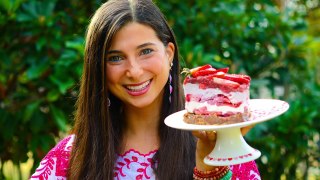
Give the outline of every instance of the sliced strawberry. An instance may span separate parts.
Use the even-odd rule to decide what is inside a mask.
[[[203,78],[210,80],[211,81],[213,77],[223,78],[224,77],[226,73],[222,72],[215,72],[217,73],[210,74]]]
[[[213,74],[213,77],[224,77],[226,73],[221,71],[219,72],[215,72],[217,73]]]
[[[210,67],[212,68],[208,68],[208,66],[204,67],[203,66],[201,67],[192,73],[193,78],[194,77],[203,76],[211,75],[215,75],[215,77],[219,77],[224,76],[224,74],[228,72],[229,68],[227,67],[228,68],[223,68],[217,69]]]
[[[209,64],[207,64],[205,65],[191,69],[190,68],[190,73],[193,77],[194,75],[193,74],[199,71],[211,68],[213,67]]]
[[[222,68],[215,70],[218,72],[222,72],[227,73],[229,71],[229,67],[225,67],[227,68]]]
[[[210,68],[214,68],[209,64],[205,64],[207,65],[200,66],[198,70],[200,71],[201,70],[209,69]]]
[[[213,77],[213,82],[220,85],[227,86],[233,88],[237,88],[241,85],[239,83],[225,79],[219,78],[217,77]],[[227,75],[226,73],[225,77]]]
[[[246,75],[234,74],[226,74],[223,78],[227,80],[233,81],[241,84],[247,84],[249,83],[251,79],[250,77]]]
[[[250,81],[251,81],[251,77],[247,75],[242,75],[243,77],[244,78]]]
[[[204,76],[217,73],[216,69],[212,68],[207,68],[209,69],[199,70],[197,71],[192,74],[193,77]]]

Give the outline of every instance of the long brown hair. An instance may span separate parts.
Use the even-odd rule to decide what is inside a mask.
[[[106,65],[104,60],[106,50],[110,48],[111,41],[115,34],[125,25],[130,22],[137,22],[152,27],[165,46],[169,42],[175,43],[175,50],[173,65],[171,71],[173,91],[171,95],[171,103],[169,100],[169,81],[165,86],[165,91],[162,105],[159,129],[160,143],[160,147],[154,157],[154,162],[158,163],[153,167],[158,179],[168,180],[171,179],[192,179],[192,170],[195,165],[195,142],[191,133],[167,127],[163,122],[165,117],[184,108],[184,103],[181,86],[178,48],[174,34],[163,15],[155,4],[150,0],[112,0],[103,4],[96,12],[92,18],[87,31],[83,72],[79,97],[76,106],[76,111],[74,128],[75,140],[73,146],[69,165],[68,176],[69,179],[113,179],[113,172],[117,155],[120,149],[123,121],[122,102],[110,93],[106,84]],[[109,106],[108,98],[111,101]]]

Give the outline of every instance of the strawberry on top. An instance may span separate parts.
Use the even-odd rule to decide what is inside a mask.
[[[208,81],[208,78],[212,80],[213,82],[218,84],[223,83],[227,83],[232,85],[235,87],[239,86],[242,84],[249,84],[251,79],[250,77],[246,75],[236,74],[228,74],[229,69],[228,67],[224,68],[217,69],[213,68],[210,64],[207,64],[202,66],[191,69],[187,69],[185,68],[182,73],[186,73],[190,75],[184,80],[186,80],[192,78],[206,78]]]

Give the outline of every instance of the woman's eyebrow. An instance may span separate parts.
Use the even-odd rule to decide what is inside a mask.
[[[118,50],[110,50],[106,52],[108,53],[106,54],[118,54],[122,52]]]
[[[156,44],[149,42],[146,43],[142,44],[137,47],[139,49],[147,46],[154,45]]]

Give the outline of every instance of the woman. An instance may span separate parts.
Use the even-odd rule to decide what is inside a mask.
[[[232,171],[227,167],[214,167],[205,165],[202,160],[214,148],[215,138],[215,133],[193,132],[197,139],[189,131],[183,131],[167,127],[164,123],[164,118],[173,113],[184,109],[184,104],[179,75],[180,71],[178,47],[173,33],[159,9],[150,0],[111,0],[101,6],[96,12],[92,19],[87,31],[85,51],[85,60],[75,119],[73,134],[63,140],[45,156],[35,174],[31,178],[51,177],[63,179],[154,179],[172,180],[199,178],[211,177],[228,178],[233,173],[233,178],[238,177],[236,173],[252,172],[259,180],[259,174],[253,161],[247,165],[231,167]],[[234,171],[237,167],[241,171]]]

